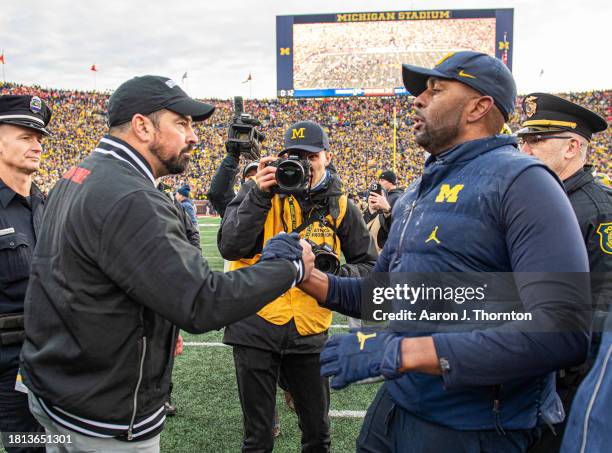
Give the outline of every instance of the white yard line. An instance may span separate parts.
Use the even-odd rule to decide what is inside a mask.
[[[329,411],[329,415],[330,417],[339,418],[364,418],[366,414],[366,411],[344,410],[331,410]]]
[[[231,347],[220,342],[184,342],[184,346],[188,346],[207,347]]]

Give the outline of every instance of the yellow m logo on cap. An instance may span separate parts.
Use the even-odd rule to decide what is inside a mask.
[[[280,54],[281,56],[286,55],[286,56],[290,55],[290,48],[288,47],[283,47],[281,48],[280,49]]]
[[[451,188],[449,184],[442,184],[439,192],[435,200],[436,203],[440,203],[445,202],[453,203],[457,202],[459,192],[463,189],[464,185],[462,184],[457,184]]]
[[[300,128],[298,129],[292,129],[292,135],[291,139],[293,140],[298,139],[304,139],[305,137],[305,128]]]

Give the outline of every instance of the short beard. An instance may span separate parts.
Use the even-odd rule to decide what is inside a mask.
[[[190,160],[190,153],[193,148],[192,145],[188,145],[181,150],[178,156],[164,159],[161,154],[161,147],[155,142],[150,148],[150,152],[158,158],[166,170],[167,174],[182,174],[186,169]]]
[[[461,119],[464,105],[457,108],[447,113],[444,119],[444,124],[441,124],[440,117],[429,119],[423,124],[422,131],[416,134],[415,141],[431,154],[435,155],[447,150],[451,147],[459,135],[461,128]],[[453,111],[456,113],[451,117]],[[437,128],[432,130],[432,126]]]

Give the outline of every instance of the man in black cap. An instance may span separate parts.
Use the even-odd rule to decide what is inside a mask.
[[[173,80],[164,77],[146,76],[130,79],[118,88],[108,102],[109,131],[89,157],[65,173],[50,194],[35,253],[25,305],[26,337],[22,351],[21,373],[29,391],[30,410],[49,434],[67,435],[71,441],[61,446],[63,452],[89,451],[112,452],[158,452],[160,433],[163,428],[175,342],[180,328],[197,334],[218,328],[256,312],[269,301],[290,289],[311,271],[314,260],[308,244],[286,234],[272,238],[263,250],[260,264],[231,274],[211,272],[199,249],[188,242],[185,227],[173,202],[156,187],[155,178],[184,171],[197,140],[192,122],[203,121],[213,113],[214,107],[191,99]],[[56,451],[57,446],[48,445],[48,451]]]
[[[379,252],[383,248],[388,236],[391,224],[391,212],[394,205],[404,191],[403,189],[397,187],[397,176],[392,170],[384,170],[379,177],[379,183],[383,190],[379,193],[371,191],[368,197],[368,207],[364,213],[364,219],[371,234],[372,234]]]
[[[353,382],[381,375],[386,378],[366,416],[357,444],[358,452],[524,452],[532,445],[541,425],[561,421],[552,370],[582,362],[588,350],[589,311],[584,309],[584,299],[589,289],[587,255],[572,208],[555,176],[539,161],[519,152],[515,137],[498,134],[514,108],[516,92],[513,76],[500,60],[481,53],[466,51],[447,55],[433,69],[403,65],[404,86],[415,96],[415,139],[429,154],[422,176],[412,184],[394,206],[391,232],[374,269],[374,276],[386,275],[395,285],[417,287],[431,286],[426,276],[442,277],[441,283],[456,278],[475,289],[470,275],[486,280],[494,277],[487,273],[512,273],[510,293],[496,294],[500,279],[494,279],[477,305],[486,311],[512,313],[494,296],[510,297],[516,310],[531,314],[533,322],[503,316],[507,322],[483,322],[473,312],[461,321],[464,306],[456,296],[448,300],[399,297],[388,284],[381,289],[391,294],[382,301],[394,308],[387,332],[359,332],[332,336],[320,357],[323,375],[332,377],[331,388],[343,388]],[[315,271],[299,288],[314,296],[323,306],[350,316],[360,316],[372,310],[373,294],[361,279],[344,279]]]
[[[43,137],[49,135],[47,126],[51,118],[51,110],[39,97],[27,95],[0,95],[0,348],[2,352],[0,356],[0,432],[43,432],[42,428],[30,413],[26,394],[15,390],[19,361],[19,355],[24,337],[24,300],[28,282],[31,259],[41,224],[44,206],[44,196],[33,181],[33,176],[40,167],[42,150],[41,144]],[[34,449],[12,447],[5,443],[8,452],[26,452]]]
[[[328,258],[335,256],[337,268],[329,271],[346,276],[363,276],[369,273],[376,258],[376,252],[358,208],[348,199],[336,174],[330,170],[332,155],[327,134],[320,125],[310,121],[302,121],[289,126],[284,137],[284,149],[279,155],[292,159],[287,174],[299,165],[305,168],[306,182],[291,193],[280,191],[277,178],[280,169],[271,164],[276,158],[271,156],[261,159],[255,178],[247,181],[227,207],[218,238],[219,249],[224,259],[233,260],[230,269],[249,267],[260,261],[262,247],[272,236],[282,231],[298,233]],[[282,377],[282,387],[292,395],[302,434],[302,452],[324,452],[330,449],[329,416],[329,387],[327,379],[320,376],[319,354],[325,342],[332,319],[332,312],[318,306],[315,300],[297,289],[292,289],[280,297],[270,298],[267,305],[255,315],[225,328],[224,342],[232,345],[244,422],[243,452],[270,452],[274,446],[273,421],[277,380]],[[347,261],[342,267],[337,260],[342,251]],[[297,182],[297,173],[291,173]]]
[[[524,98],[522,105],[525,118],[518,133],[522,151],[543,161],[562,181],[577,218],[588,253],[594,314],[592,356],[596,354],[601,332],[601,322],[605,317],[612,292],[612,191],[593,176],[595,171],[592,165],[586,165],[589,143],[593,134],[604,131],[608,126],[605,120],[595,113],[579,105],[562,98],[547,93],[531,93]],[[565,411],[568,414],[578,386],[588,371],[589,365],[584,365],[563,370],[557,374],[557,389],[563,402]],[[566,423],[555,426],[556,436],[551,430],[545,429],[540,443],[533,451],[550,452],[559,450]]]

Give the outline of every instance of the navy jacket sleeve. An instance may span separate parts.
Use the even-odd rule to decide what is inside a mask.
[[[361,318],[361,297],[363,278],[353,278],[339,277],[328,274],[328,290],[327,297],[322,306],[336,312],[357,318]],[[388,257],[387,248],[383,248],[374,267],[373,272],[388,272]]]
[[[569,201],[557,181],[543,167],[531,167],[516,178],[502,199],[501,225],[506,230],[506,241],[519,294],[526,310],[533,315],[533,321],[516,321],[505,324],[501,327],[462,333],[441,333],[432,335],[438,356],[447,359],[451,369],[443,374],[444,385],[448,388],[478,385],[494,385],[517,379],[543,375],[554,370],[580,363],[586,358],[589,339],[590,311],[584,307],[589,305],[588,259],[580,230]],[[533,332],[533,322],[537,323],[539,332]],[[547,329],[551,325],[558,329]]]

